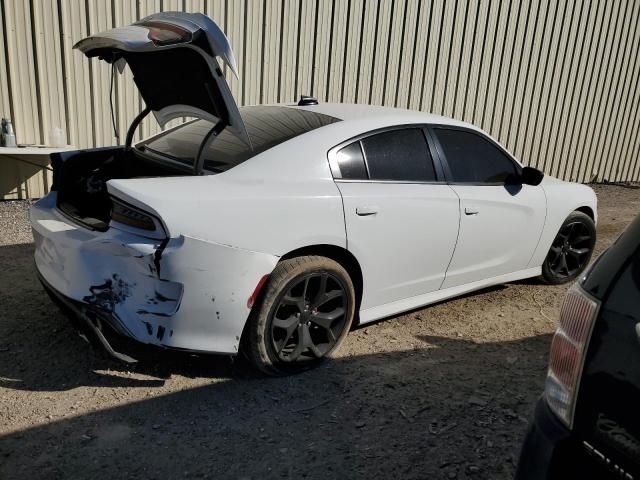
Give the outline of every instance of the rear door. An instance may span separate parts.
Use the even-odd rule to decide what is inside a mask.
[[[348,248],[359,260],[363,271],[364,287],[361,309],[363,310],[426,293],[439,289],[455,247],[459,220],[459,204],[457,194],[445,183],[439,164],[435,163],[426,139],[427,132],[419,127],[403,127],[370,134],[337,147],[330,152],[330,161],[333,173],[343,198]]]
[[[434,143],[443,159],[443,163],[450,185],[460,198],[460,229],[457,245],[442,288],[454,287],[526,269],[538,243],[546,217],[546,199],[542,187],[526,185],[506,185],[508,176],[519,174],[520,166],[504,151],[487,137],[474,130],[448,127],[431,127]]]

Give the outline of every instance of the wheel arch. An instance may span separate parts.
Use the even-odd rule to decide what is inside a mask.
[[[280,258],[279,262],[296,257],[311,255],[316,255],[329,258],[340,264],[348,273],[353,283],[356,296],[356,303],[354,325],[358,323],[358,314],[363,292],[363,276],[360,264],[355,256],[348,250],[339,246],[328,244],[318,244],[298,248],[287,253]]]
[[[595,216],[594,212],[592,208],[588,206],[580,206],[574,210],[585,214],[588,216],[595,222]]]

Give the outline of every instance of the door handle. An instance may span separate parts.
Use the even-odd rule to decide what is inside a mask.
[[[356,207],[356,214],[359,216],[367,216],[376,215],[378,212],[378,207],[376,206],[364,206],[362,207]]]
[[[472,207],[465,207],[464,211],[466,215],[475,215],[479,214],[479,211],[476,209]]]

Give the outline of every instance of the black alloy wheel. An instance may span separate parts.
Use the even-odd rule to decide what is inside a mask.
[[[543,266],[543,276],[546,281],[553,284],[566,283],[576,278],[587,266],[591,258],[595,244],[595,226],[592,219],[581,212],[573,212],[562,225],[553,242]]]
[[[282,260],[271,274],[248,320],[243,337],[242,350],[252,363],[264,373],[271,375],[284,375],[301,372],[312,368],[333,355],[348,334],[355,314],[356,294],[351,276],[342,265],[333,259],[316,255],[309,255]]]
[[[281,295],[276,308],[273,310],[271,322],[271,345],[279,360],[286,362],[306,361],[310,358],[322,358],[335,346],[347,322],[347,297],[345,289],[339,278],[326,271],[308,273],[295,279]]]

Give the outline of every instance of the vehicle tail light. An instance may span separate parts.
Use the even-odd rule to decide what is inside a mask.
[[[139,22],[136,24],[147,28],[149,32],[147,37],[155,44],[161,46],[179,43],[188,42],[191,40],[191,33],[187,30],[173,24],[155,21],[148,21],[144,22]]]
[[[125,225],[140,229],[152,231],[156,230],[156,224],[154,221],[153,217],[136,208],[112,198],[112,202],[111,219]]]
[[[551,410],[571,429],[577,392],[587,349],[597,314],[599,303],[587,295],[576,283],[569,291],[562,304],[559,325],[552,340],[549,363],[544,395]]]

